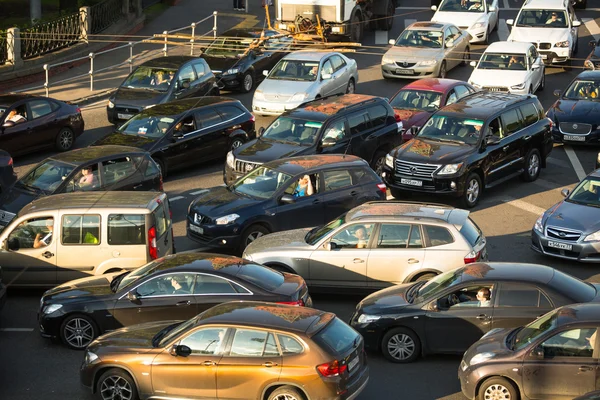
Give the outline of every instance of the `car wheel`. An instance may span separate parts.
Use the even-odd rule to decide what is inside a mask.
[[[242,80],[242,85],[241,89],[242,93],[247,93],[251,91],[253,89],[254,85],[254,80],[253,76],[251,72],[246,72],[243,77]]]
[[[469,64],[470,60],[470,48],[468,47],[467,46],[463,55],[463,60],[461,64],[463,66],[465,66]]]
[[[98,334],[98,331],[94,322],[89,318],[83,315],[73,315],[66,318],[61,325],[60,332],[61,339],[65,345],[73,349],[82,350],[86,348],[95,338]]]
[[[232,142],[230,148],[230,150],[233,150],[243,145],[244,144],[244,140],[240,138],[235,138]]]
[[[57,150],[62,152],[67,151],[71,149],[74,143],[75,139],[74,134],[72,130],[68,128],[62,128],[59,132],[56,139],[56,146]]]
[[[407,363],[415,361],[419,357],[421,346],[418,336],[411,330],[404,328],[395,328],[386,333],[382,340],[382,350],[384,357],[390,361],[397,363]]]
[[[350,37],[352,41],[356,43],[360,43],[362,39],[362,21],[358,13],[355,13],[351,20]]]
[[[129,374],[120,368],[111,368],[101,375],[97,384],[96,391],[99,399],[104,400],[133,400],[138,399],[137,387]]]
[[[405,193],[397,189],[389,187],[390,193],[394,199],[400,199],[403,197],[407,197]]]
[[[355,93],[355,83],[353,78],[351,78],[348,82],[346,90],[346,94],[351,94]]]
[[[541,81],[538,88],[538,91],[543,91],[545,87],[545,70],[542,70],[542,76]]]
[[[478,395],[479,400],[497,399],[510,400],[519,400],[519,395],[513,384],[505,378],[497,377],[486,380],[481,386]]]
[[[164,162],[161,158],[153,158],[153,159],[157,164],[160,171],[163,179],[165,179],[167,175],[167,170],[166,166]]]
[[[444,79],[445,79],[447,75],[446,63],[445,59],[444,61],[442,61],[438,75],[439,78]]]
[[[412,281],[415,282],[428,281],[432,279],[436,276],[438,276],[434,273],[425,273],[420,275],[415,279]]]
[[[241,241],[240,246],[240,253],[243,252],[248,245],[258,238],[270,233],[268,229],[261,225],[252,225],[243,232]]]
[[[482,190],[482,184],[480,176],[476,173],[471,173],[468,177],[466,181],[465,188],[462,198],[462,202],[465,207],[470,208],[474,207],[478,203]]]
[[[304,396],[297,388],[290,386],[282,386],[273,391],[269,396],[267,400],[304,400]]]
[[[386,15],[382,17],[382,16],[378,17],[380,18],[377,22],[380,30],[388,31],[392,29],[393,25],[395,10],[392,0],[388,0],[386,10],[387,10]]]
[[[522,175],[522,179],[527,182],[535,181],[539,177],[541,164],[541,159],[539,151],[536,149],[531,149],[527,155],[526,160],[525,169]]]
[[[376,152],[371,163],[371,168],[376,172],[378,176],[381,176],[383,169],[387,153],[383,151],[380,151]]]

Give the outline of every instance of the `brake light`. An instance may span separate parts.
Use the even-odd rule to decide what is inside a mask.
[[[386,194],[387,192],[387,188],[385,184],[386,183],[379,183],[378,182],[377,187],[382,193]]]
[[[78,113],[81,114],[81,110],[78,106],[76,109],[77,114]]]
[[[318,365],[317,368],[318,372],[324,377],[330,377],[337,376],[346,371],[348,365],[340,365],[337,359],[331,362]]]
[[[302,307],[306,305],[305,304],[303,300],[301,298],[300,300],[288,302],[277,302],[277,304],[283,304],[287,305],[298,306]]]
[[[401,116],[397,113],[394,114],[394,115],[396,122],[400,122],[402,121]]]
[[[250,119],[251,122],[255,122],[256,119],[254,115],[252,113]]]
[[[548,122],[549,120],[550,126],[550,130],[552,130],[554,124],[551,118],[547,118]]]
[[[12,157],[10,158],[9,159],[8,163],[9,167],[11,165],[13,165],[13,161]]]
[[[149,253],[152,260],[154,260],[158,258],[157,238],[156,237],[156,229],[153,225],[148,231]]]
[[[464,258],[464,263],[467,264],[479,261],[481,255],[481,251],[477,251],[473,250],[467,254]]]

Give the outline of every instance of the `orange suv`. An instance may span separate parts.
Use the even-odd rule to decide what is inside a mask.
[[[157,396],[167,398],[255,399],[259,400],[290,399],[354,399],[365,387],[370,377],[362,337],[351,327],[331,313],[308,308],[262,302],[249,302],[239,301],[220,304],[185,322],[164,321],[127,327],[99,337],[88,347],[80,372],[81,382],[92,390],[101,399],[144,399]]]

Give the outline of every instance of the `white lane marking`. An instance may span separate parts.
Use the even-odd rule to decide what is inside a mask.
[[[416,20],[418,19],[405,19],[404,21],[405,25],[405,29],[409,26],[418,21]]]
[[[0,328],[0,331],[3,332],[31,332],[35,329],[31,328]]]
[[[594,18],[582,18],[582,20],[584,24],[590,33],[594,38],[596,41],[599,40],[600,36],[600,27]]]
[[[581,164],[574,151],[570,146],[566,145],[564,147],[565,152],[567,155],[576,173],[579,180],[583,180],[587,175],[584,170]]]
[[[378,45],[388,44],[388,31],[383,31],[377,30],[379,31],[375,31],[375,44]]]
[[[500,0],[499,5],[500,8],[502,9],[506,9],[508,8],[506,4],[506,0]]]
[[[191,195],[198,195],[202,193],[204,193],[208,191],[208,189],[201,189],[203,190],[193,191],[195,192],[190,192]]]
[[[176,196],[169,199],[171,201],[175,201],[180,200],[186,198],[183,196]]]
[[[509,196],[507,196],[500,201],[504,202],[504,203],[531,213],[538,215],[540,215],[546,211],[546,209],[539,207],[518,199],[513,198]]]
[[[431,10],[431,8],[429,7],[396,7],[396,10]],[[522,8],[507,7],[506,8],[502,8],[502,10],[507,11],[518,11]],[[600,8],[586,8],[586,11],[600,11]]]
[[[506,41],[510,34],[510,32],[507,24],[505,19],[499,19],[498,24],[498,30],[497,30],[500,41]]]

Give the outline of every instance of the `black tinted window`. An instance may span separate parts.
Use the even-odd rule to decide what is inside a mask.
[[[234,288],[230,283],[230,282],[222,278],[210,275],[202,275],[198,274],[196,278],[196,283],[194,287],[194,294],[234,294],[238,292]]]
[[[325,191],[335,190],[347,187],[352,185],[352,180],[349,171],[345,170],[336,170],[332,171],[323,171]]]
[[[337,71],[341,69],[345,64],[345,61],[339,56],[335,55],[330,58],[330,59],[332,63],[334,70]]]
[[[352,114],[347,117],[351,135],[355,135],[363,132],[368,129],[368,114],[364,112]]]
[[[371,121],[373,127],[377,127],[385,125],[387,118],[388,113],[386,108],[382,105],[378,105],[369,108],[368,111]]]
[[[407,246],[410,230],[411,226],[407,224],[382,224],[379,232],[379,236],[377,239],[377,248],[406,248]]]
[[[108,218],[108,243],[112,245],[131,245],[144,244],[146,243],[145,234],[146,230],[145,223],[145,215],[133,214],[111,214]]]
[[[279,334],[278,337],[281,348],[284,355],[293,354],[298,354],[303,352],[303,346],[295,339],[289,336],[285,335]]]
[[[44,100],[33,100],[29,102],[29,106],[31,111],[31,119],[35,119],[51,113],[53,110],[51,105],[48,101]]]
[[[527,126],[531,125],[538,121],[538,112],[536,108],[531,102],[520,107],[523,117],[524,125]]]
[[[154,160],[146,160],[147,164],[146,166],[144,175],[147,177],[150,177],[155,175],[159,173],[160,171],[158,167],[158,166]]]
[[[285,278],[281,273],[260,265],[252,264],[245,264],[237,275],[238,278],[245,280],[267,291],[271,291],[281,286],[284,282]]]
[[[380,179],[377,175],[372,169],[368,168],[353,168],[349,170],[353,178],[353,182],[356,184],[364,184],[377,181]]]
[[[222,106],[218,108],[219,113],[220,113],[225,121],[233,119],[238,117],[244,113],[241,109],[235,106],[231,105],[225,105],[227,106]]]
[[[528,285],[506,284],[506,283],[501,286],[498,296],[498,306],[509,307],[537,307],[541,304],[548,304],[550,300],[546,299],[542,301],[540,300],[546,296],[536,288]]]
[[[360,336],[354,329],[338,318],[336,317],[322,330],[312,338],[320,345],[326,347],[336,353],[344,353],[355,344],[354,343]]]
[[[195,117],[197,129],[200,129],[210,127],[222,122],[221,116],[213,109],[206,109],[195,112]]]
[[[453,236],[451,234],[446,228],[438,226],[434,226],[424,225],[424,229],[427,236],[429,244],[428,247],[432,247],[437,246],[448,244],[454,242]]]
[[[419,225],[413,225],[411,230],[409,242],[408,248],[422,248],[423,246],[420,227]]]
[[[469,218],[468,218],[463,225],[460,230],[460,232],[467,241],[471,246],[475,246],[480,237],[481,237],[482,233],[478,226]]]
[[[268,332],[242,329],[237,329],[231,347],[230,356],[258,357],[263,356],[263,352],[267,341]]]
[[[505,112],[501,115],[501,117],[505,130],[505,135],[509,135],[521,129],[521,121],[517,110],[516,108]]]
[[[466,86],[462,85],[457,85],[455,88],[456,93],[459,98],[462,98],[470,94],[470,92]]]

